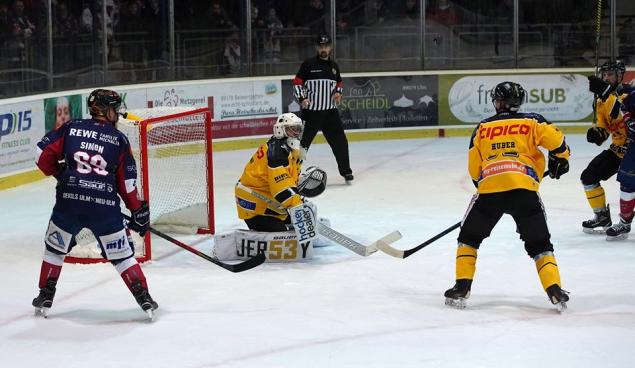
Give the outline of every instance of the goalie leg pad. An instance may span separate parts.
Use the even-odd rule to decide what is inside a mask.
[[[275,232],[259,232],[248,230],[237,230],[233,232],[224,234],[218,234],[214,236],[215,242],[213,250],[213,256],[222,261],[245,259],[254,257],[260,253],[264,253],[268,262],[287,262],[302,261],[312,259],[313,253],[313,241],[298,241],[297,234],[293,231]]]

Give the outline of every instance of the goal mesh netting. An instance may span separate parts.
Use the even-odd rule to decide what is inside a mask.
[[[148,201],[150,209],[151,226],[166,232],[189,233],[214,232],[213,194],[212,188],[213,172],[211,142],[211,115],[208,108],[201,109],[168,107],[130,110],[128,118],[119,120],[117,128],[128,137],[137,166],[138,178],[137,186],[142,198]],[[88,229],[83,229],[76,238],[77,244],[67,258],[68,262],[83,263],[90,263],[103,261],[99,247],[96,240]],[[151,241],[149,233],[143,238],[132,232],[135,245],[135,257],[141,261],[145,261],[151,258]],[[124,209],[123,213],[130,213]]]

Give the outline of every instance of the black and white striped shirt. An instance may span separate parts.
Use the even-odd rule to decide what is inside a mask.
[[[303,62],[296,76],[293,81],[295,98],[301,103],[304,99],[308,99],[310,103],[307,109],[317,111],[336,109],[337,107],[333,100],[333,94],[337,92],[342,93],[343,85],[338,65],[330,59],[324,60],[316,56]]]

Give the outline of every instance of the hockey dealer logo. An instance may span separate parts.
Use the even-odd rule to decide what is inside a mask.
[[[102,192],[106,190],[106,184],[102,182],[91,181],[79,179],[79,187],[81,188],[94,190],[98,191],[102,191]]]
[[[299,237],[298,241],[304,241],[312,239],[316,237],[314,218],[310,207],[302,207],[294,212],[294,216],[293,223],[294,228]]]
[[[487,127],[481,128],[479,132],[480,139],[484,139],[487,138],[491,140],[495,138],[500,136],[513,135],[525,135],[529,134],[530,130],[530,126],[527,124],[514,124],[510,125]]]

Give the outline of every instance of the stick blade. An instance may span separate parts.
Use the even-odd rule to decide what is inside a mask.
[[[215,260],[214,263],[229,271],[236,273],[242,272],[256,267],[262,264],[266,261],[266,257],[264,253],[260,253],[256,256],[251,258],[241,263],[235,264],[229,264],[225,263]]]
[[[393,247],[386,242],[381,240],[379,240],[376,245],[378,249],[387,254],[393,257],[398,258],[405,258],[405,252],[404,250],[400,250]]]
[[[378,243],[383,242],[381,243],[389,244],[397,241],[401,239],[402,235],[399,231],[395,231],[383,237],[367,246],[365,256],[368,256],[378,251]]]

